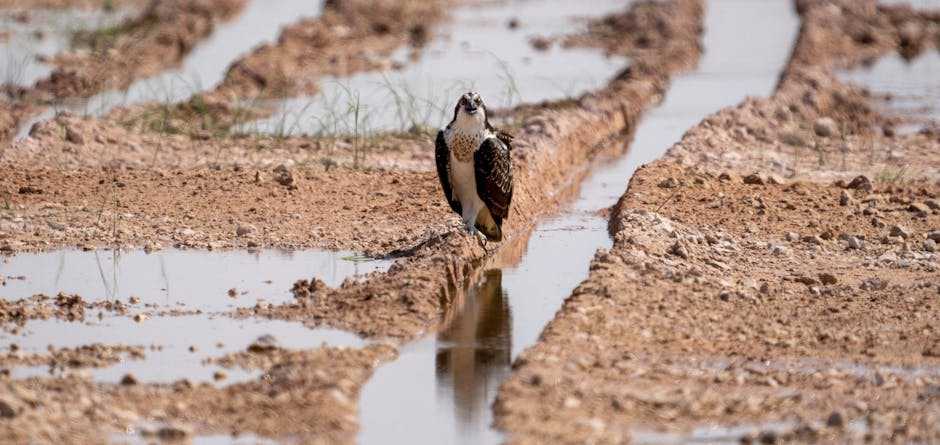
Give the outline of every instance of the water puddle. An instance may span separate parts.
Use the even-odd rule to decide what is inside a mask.
[[[212,381],[220,366],[205,363],[208,359],[243,350],[261,335],[272,335],[283,348],[294,349],[316,348],[322,345],[360,347],[365,343],[355,335],[330,329],[308,329],[301,324],[274,320],[235,319],[221,313],[237,307],[250,307],[262,302],[274,304],[289,302],[293,297],[289,290],[296,279],[317,277],[333,287],[366,273],[386,270],[392,263],[387,260],[367,260],[347,252],[266,250],[255,252],[236,251],[220,252],[166,250],[148,254],[141,251],[61,251],[0,258],[0,276],[6,277],[0,296],[12,300],[42,294],[53,296],[60,292],[80,295],[86,302],[121,301],[127,305],[127,312],[119,315],[108,311],[86,310],[85,320],[72,322],[55,319],[30,321],[21,329],[0,333],[0,345],[16,344],[23,354],[43,354],[49,347],[70,348],[93,344],[137,346],[144,348],[144,358],[125,357],[113,366],[89,369],[51,369],[47,366],[12,368],[12,377],[53,376],[76,372],[102,382],[117,383],[128,373],[142,382],[168,383],[185,378],[194,381]],[[218,383],[223,384],[257,378],[260,372],[229,368]]]
[[[215,373],[221,371],[227,376],[219,380],[218,384],[228,384],[257,378],[262,372],[239,369],[226,369],[206,361],[230,353],[243,351],[262,336],[273,336],[279,346],[288,349],[308,349],[320,347],[324,344],[341,347],[363,347],[365,342],[353,334],[330,329],[309,329],[298,323],[274,320],[237,319],[222,315],[201,314],[169,317],[159,316],[137,322],[130,316],[112,316],[80,322],[70,322],[52,319],[28,322],[22,332],[14,334],[0,331],[0,345],[16,344],[21,354],[45,354],[50,345],[56,348],[71,348],[98,343],[109,345],[139,346],[143,348],[144,358],[124,357],[120,362],[108,367],[79,369],[59,369],[46,366],[18,367],[11,369],[11,377],[16,379],[37,376],[57,376],[76,373],[100,382],[117,383],[129,373],[142,383],[171,383],[184,378],[194,382],[209,382],[215,379]]]
[[[136,81],[128,89],[106,91],[87,99],[65,101],[28,120],[19,127],[17,139],[25,138],[34,123],[51,119],[57,112],[68,111],[74,114],[100,116],[105,114],[115,107],[147,102],[174,103],[186,100],[194,94],[214,88],[222,81],[231,63],[260,44],[275,41],[282,27],[306,17],[316,17],[322,12],[322,2],[307,0],[281,0],[277,1],[251,0],[243,12],[231,22],[221,24],[209,38],[199,44],[188,54],[179,68],[167,71],[155,76]]]
[[[61,292],[80,295],[87,302],[120,300],[126,303],[133,297],[139,298],[141,304],[214,312],[229,310],[236,307],[252,307],[260,301],[276,304],[292,301],[291,287],[296,279],[317,277],[333,288],[345,280],[373,272],[387,270],[393,261],[365,259],[352,253],[316,250],[298,251],[263,250],[255,252],[239,251],[213,252],[173,249],[148,253],[141,251],[82,251],[74,250],[20,254],[10,257],[0,257],[0,277],[7,277],[4,286],[0,286],[0,298],[11,300],[25,298],[40,294],[54,296]]]
[[[940,122],[940,51],[928,51],[909,61],[896,54],[881,58],[873,66],[840,73],[840,79],[866,87],[877,95],[887,95],[884,104],[888,114],[904,118],[907,123],[897,130],[903,133],[917,132],[925,126]],[[936,4],[940,8],[940,1]]]
[[[601,51],[584,49],[565,49],[556,44],[543,51],[535,49],[529,41],[533,37],[576,32],[577,19],[600,16],[625,8],[625,2],[617,0],[598,0],[587,2],[548,0],[537,2],[516,0],[460,7],[453,9],[451,19],[424,49],[417,60],[408,60],[409,50],[401,50],[393,56],[393,62],[403,66],[403,70],[365,73],[339,79],[326,79],[321,82],[321,92],[315,96],[294,98],[277,104],[274,117],[242,126],[241,131],[282,134],[355,133],[388,130],[407,130],[415,126],[442,126],[452,117],[454,97],[471,88],[481,93],[492,108],[575,96],[603,85],[626,63],[622,57],[605,57]],[[508,24],[515,18],[519,26],[513,29]]]
[[[492,428],[492,404],[500,383],[511,372],[510,365],[522,350],[532,345],[574,287],[587,277],[589,261],[598,249],[611,247],[606,220],[596,211],[613,205],[623,192],[635,168],[659,157],[690,128],[718,109],[739,103],[746,97],[771,94],[798,32],[799,22],[789,2],[770,1],[714,0],[708,2],[704,47],[706,51],[696,72],[675,79],[663,104],[643,117],[627,155],[601,164],[581,185],[579,197],[564,214],[537,225],[521,261],[501,269],[486,271],[450,324],[437,334],[404,347],[399,360],[381,367],[363,389],[359,411],[363,426],[358,440],[363,443],[386,443],[392,438],[414,442],[441,443],[499,443],[503,437]]]
[[[119,23],[130,15],[129,11],[116,10],[112,12],[68,10],[48,10],[41,9],[25,11],[5,10],[0,11],[0,74],[0,83],[30,88],[37,80],[47,77],[53,70],[52,66],[39,60],[50,58],[70,47],[72,35],[78,31],[104,28]]]

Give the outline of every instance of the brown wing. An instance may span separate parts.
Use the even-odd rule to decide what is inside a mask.
[[[474,164],[477,193],[489,210],[496,223],[501,226],[502,222],[508,215],[513,192],[512,164],[509,145],[500,138],[496,137],[488,137],[474,154]]]
[[[435,155],[437,171],[440,183],[446,200],[454,212],[461,216],[462,208],[460,201],[454,195],[450,172],[450,150],[446,143],[443,131],[439,131],[436,138],[435,145]]]

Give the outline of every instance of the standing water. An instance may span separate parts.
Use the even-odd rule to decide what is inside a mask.
[[[320,92],[314,96],[294,98],[278,104],[276,113],[271,118],[245,125],[242,130],[281,134],[410,130],[414,126],[440,126],[452,116],[454,98],[473,88],[487,99],[489,106],[509,106],[521,102],[533,102],[575,96],[601,86],[625,64],[622,57],[606,57],[600,49],[562,48],[560,43],[539,50],[531,43],[534,37],[551,38],[560,32],[573,33],[579,19],[601,16],[618,10],[625,3],[621,0],[597,0],[577,2],[565,0],[542,0],[469,5],[453,8],[450,22],[443,24],[416,60],[409,60],[409,50],[402,50],[393,55],[394,63],[404,67],[399,71],[368,72],[344,78],[327,78],[320,82]]]
[[[306,17],[316,17],[322,12],[322,2],[307,0],[252,0],[234,21],[220,25],[207,40],[196,46],[185,58],[179,68],[167,71],[154,76],[136,81],[126,89],[105,91],[87,99],[68,100],[28,120],[20,126],[17,138],[24,138],[34,123],[50,119],[59,111],[68,111],[76,114],[102,116],[116,107],[148,102],[175,103],[185,100],[197,93],[212,89],[222,81],[231,63],[262,43],[274,41],[280,33],[282,27]]]
[[[705,52],[697,70],[674,80],[663,103],[641,121],[627,156],[597,166],[581,186],[580,195],[567,211],[538,225],[528,242],[527,251],[518,265],[484,272],[482,282],[471,289],[464,305],[450,324],[436,334],[406,346],[398,360],[379,369],[363,390],[360,403],[362,427],[359,439],[364,443],[386,443],[393,440],[417,443],[496,443],[502,440],[501,434],[493,429],[492,403],[502,380],[510,373],[511,362],[524,349],[531,346],[573,288],[587,276],[589,261],[597,250],[612,245],[606,230],[607,222],[597,211],[610,206],[619,198],[636,168],[661,156],[689,128],[719,109],[741,102],[746,96],[771,94],[800,26],[790,1],[714,0],[708,2],[704,44]]]

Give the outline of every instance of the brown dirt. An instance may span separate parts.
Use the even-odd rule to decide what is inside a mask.
[[[188,440],[197,434],[237,434],[249,432],[263,436],[310,443],[353,443],[357,426],[357,402],[360,388],[379,364],[395,357],[395,351],[387,346],[370,346],[362,349],[323,348],[295,353],[277,349],[256,353],[270,355],[271,366],[261,379],[220,388],[181,381],[171,385],[102,385],[75,378],[5,381],[0,377],[0,404],[0,441],[11,443],[104,443],[113,433],[143,428],[158,436]]]
[[[738,435],[746,442],[930,442],[940,440],[940,337],[935,322],[940,316],[937,254],[930,238],[940,237],[940,214],[936,200],[940,192],[940,139],[931,134],[887,138],[880,129],[887,120],[876,113],[864,92],[838,83],[831,72],[909,46],[901,43],[890,8],[876,9],[874,2],[799,0],[803,24],[798,45],[776,94],[720,111],[689,131],[665,158],[638,170],[612,215],[610,227],[615,246],[596,255],[589,278],[574,291],[537,343],[518,358],[512,377],[502,386],[495,406],[498,426],[508,432],[512,443],[611,443],[641,440],[651,431],[670,432],[675,440],[693,440],[693,428],[716,425],[754,425]],[[836,120],[839,137],[825,137],[815,130],[823,117]]]
[[[142,13],[117,26],[78,34],[74,40],[76,50],[56,55],[50,62],[57,66],[50,76],[37,82],[32,93],[40,100],[46,100],[76,97],[89,97],[102,90],[126,88],[135,79],[155,74],[179,63],[197,43],[210,35],[218,23],[232,18],[244,8],[245,0],[173,0],[152,2]]]
[[[148,0],[0,0],[0,9],[61,9],[70,8],[87,9],[116,8],[135,7],[145,5]]]
[[[125,346],[105,345],[96,343],[72,348],[51,348],[47,354],[25,354],[18,350],[15,344],[10,346],[10,351],[0,356],[0,367],[37,366],[47,366],[51,370],[75,369],[110,366],[125,360],[131,360],[143,358],[145,354],[143,346]]]

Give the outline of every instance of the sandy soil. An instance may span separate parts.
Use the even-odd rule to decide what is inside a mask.
[[[237,363],[251,363],[262,360],[251,356],[263,356],[267,371],[260,380],[218,388],[181,381],[171,385],[141,385],[129,380],[123,385],[100,385],[78,378],[11,380],[0,379],[0,441],[9,442],[103,443],[109,441],[113,431],[137,431],[147,438],[182,441],[204,433],[229,434],[251,433],[268,437],[277,437],[308,443],[353,443],[357,426],[357,404],[359,389],[379,364],[395,357],[395,351],[387,346],[372,346],[362,349],[323,348],[306,351],[289,351],[278,348],[259,348],[231,359]]]
[[[914,43],[899,37],[909,20],[932,22],[933,16],[890,7],[878,14],[873,2],[799,1],[803,27],[788,70],[774,96],[723,110],[689,131],[665,158],[638,170],[610,219],[614,248],[596,254],[589,278],[576,289],[537,343],[518,358],[513,375],[502,387],[496,404],[498,426],[509,432],[513,443],[612,443],[663,437],[692,441],[694,428],[711,425],[752,425],[728,436],[759,442],[929,442],[939,440],[940,337],[935,322],[940,315],[936,240],[939,236],[940,140],[933,134],[886,137],[883,127],[891,123],[877,114],[865,92],[837,83],[831,71],[913,45],[929,48],[935,39],[926,32]]]
[[[73,8],[88,9],[111,8],[136,7],[146,4],[148,0],[0,0],[0,9],[56,9]]]

